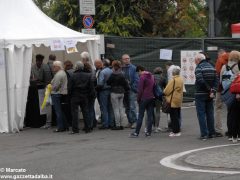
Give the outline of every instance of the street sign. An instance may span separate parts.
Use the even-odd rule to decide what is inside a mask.
[[[82,33],[87,34],[95,35],[96,34],[96,30],[94,29],[82,29]]]
[[[80,15],[95,15],[95,0],[79,0],[80,10]]]
[[[87,15],[83,17],[83,23],[84,27],[88,29],[93,27],[94,21],[92,17],[93,16]]]

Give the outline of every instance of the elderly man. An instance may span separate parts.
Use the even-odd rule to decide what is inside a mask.
[[[88,109],[89,99],[94,93],[94,88],[93,84],[91,80],[91,74],[83,71],[84,69],[84,65],[81,61],[77,61],[75,67],[75,71],[71,77],[69,81],[68,87],[69,95],[71,100],[72,120],[72,130],[71,134],[79,133],[78,118],[78,105],[79,107],[80,105],[84,120],[85,132],[86,133],[92,132],[91,131],[91,122]]]
[[[130,87],[130,91],[126,93],[125,94],[124,99],[124,103],[128,120],[128,125],[125,127],[134,128],[134,124],[136,123],[137,119],[136,105],[135,104],[136,100],[136,96],[139,79],[139,77],[136,71],[136,65],[135,67],[132,63],[131,65],[130,57],[128,54],[124,54],[123,56],[122,54],[122,64],[123,62],[122,70],[126,79],[128,80]]]
[[[58,61],[54,61],[53,66],[53,71],[55,74],[53,80],[51,81],[52,89],[51,95],[52,99],[53,106],[55,110],[57,123],[57,129],[53,132],[62,132],[68,130],[68,125],[67,120],[61,106],[61,102],[63,98],[64,99],[68,92],[67,89],[67,82],[68,84],[67,76],[64,70],[63,71],[63,66],[62,62]]]
[[[195,95],[195,99],[197,115],[200,127],[201,136],[200,137],[201,140],[205,140],[208,138],[212,138],[215,136],[214,119],[214,114],[213,99],[215,96],[218,84],[218,80],[215,68],[207,61],[205,56],[204,55],[200,53],[196,55],[195,60],[196,66],[197,64],[195,71],[196,80],[195,85],[196,90]]]

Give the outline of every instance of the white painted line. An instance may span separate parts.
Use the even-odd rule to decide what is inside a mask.
[[[195,108],[195,105],[190,105],[192,106],[181,107],[181,109],[184,109]]]
[[[235,174],[240,174],[240,171],[227,171],[213,170],[197,169],[185,166],[176,165],[174,162],[179,158],[183,156],[194,152],[210,149],[222,147],[231,146],[240,145],[240,144],[230,144],[226,145],[222,145],[209,147],[196,149],[183,152],[166,157],[161,160],[160,159],[160,164],[162,164],[164,166],[175,169],[184,171],[199,172],[213,173],[228,174],[232,175]]]

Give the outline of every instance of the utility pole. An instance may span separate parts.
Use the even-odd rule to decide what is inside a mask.
[[[212,37],[220,36],[221,34],[221,23],[216,17],[217,12],[222,0],[207,0],[207,3],[209,11],[209,18],[208,33],[208,37],[214,38]]]
[[[215,17],[214,4],[215,0],[207,0],[207,2],[209,13],[209,17],[208,32],[208,37],[212,38],[215,37]]]

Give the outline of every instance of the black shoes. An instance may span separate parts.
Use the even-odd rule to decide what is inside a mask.
[[[215,135],[217,137],[223,137],[223,134],[218,132],[216,132]]]
[[[100,126],[99,129],[101,130],[108,129],[108,127],[102,126]]]
[[[124,129],[123,126],[115,126],[117,127],[112,127],[111,130],[123,130]]]
[[[52,132],[62,132],[69,131],[69,128],[64,128],[66,129],[56,129]]]
[[[73,135],[74,134],[78,134],[80,132],[78,131],[72,131],[68,134]]]

